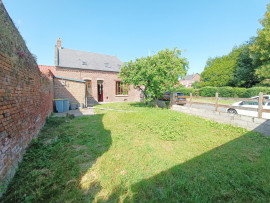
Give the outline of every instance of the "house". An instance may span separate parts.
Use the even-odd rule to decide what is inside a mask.
[[[54,98],[68,98],[71,103],[77,103],[85,107],[91,106],[98,103],[103,102],[141,101],[141,91],[138,89],[134,89],[132,85],[128,86],[122,84],[121,80],[118,76],[120,69],[123,64],[121,60],[115,56],[101,54],[64,48],[62,47],[60,38],[58,38],[55,48],[55,66],[38,66],[42,72],[46,69],[50,70],[54,76]]]
[[[194,73],[191,75],[186,75],[183,79],[179,80],[179,83],[186,87],[190,88],[192,87],[192,83],[194,83],[196,81],[200,81],[200,74],[198,73],[194,74]]]

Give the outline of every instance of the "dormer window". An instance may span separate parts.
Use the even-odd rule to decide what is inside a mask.
[[[88,64],[84,61],[82,61],[82,65],[86,65]]]
[[[105,67],[109,67],[109,63],[104,63]]]
[[[117,66],[120,70],[121,66],[119,63]]]

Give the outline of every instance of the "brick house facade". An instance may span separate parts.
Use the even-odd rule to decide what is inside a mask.
[[[196,81],[200,81],[200,74],[198,73],[194,74],[194,73],[191,75],[186,75],[183,79],[179,81],[179,83],[186,87],[191,88],[193,83]]]
[[[61,40],[58,38],[55,50],[55,66],[38,66],[42,69],[49,69],[55,75],[54,80],[55,98],[67,98],[74,103],[78,103],[82,106],[91,106],[100,102],[111,102],[134,101],[140,101],[142,95],[140,89],[134,89],[133,86],[129,86],[127,91],[121,91],[125,87],[121,84],[121,80],[118,76],[122,63],[116,56],[112,56],[82,51],[67,49],[61,47]]]

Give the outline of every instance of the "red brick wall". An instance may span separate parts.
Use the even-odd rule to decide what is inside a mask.
[[[192,87],[192,83],[194,83],[196,81],[200,81],[200,76],[197,72],[193,77],[192,80],[180,80],[180,84],[184,85],[186,87],[191,88]]]
[[[114,93],[116,93],[116,81],[117,81],[121,80],[118,78],[118,73],[114,72],[98,71],[89,70],[77,69],[64,68],[56,67],[56,73],[55,71],[56,76],[75,79],[80,80],[91,80],[92,82],[92,95],[96,101],[97,99],[97,81],[99,80],[103,80],[103,94],[104,102],[110,102],[131,101],[140,101],[140,96],[141,92],[137,89],[134,89],[132,85],[129,88],[128,95],[126,96],[118,96]],[[70,88],[74,88],[75,91],[76,89],[75,85],[74,87],[70,86]],[[84,94],[85,90],[83,90]]]
[[[193,80],[194,81],[200,81],[200,75],[198,73],[194,75]]]
[[[26,63],[20,63],[14,64],[10,57],[7,56],[0,52],[0,185],[6,185],[13,176],[18,163],[32,138],[36,137],[44,124],[47,116],[52,112],[53,88],[52,75],[48,74],[44,75],[38,69],[37,64],[33,64],[30,66]]]

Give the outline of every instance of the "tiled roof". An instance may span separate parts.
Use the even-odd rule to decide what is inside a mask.
[[[86,81],[82,80],[75,79],[71,78],[62,77],[56,76],[54,76],[54,78],[66,80],[69,80],[79,82],[86,83]]]
[[[194,77],[198,74],[200,77],[200,74],[196,73],[191,75],[187,75],[181,80],[193,80]]]
[[[184,78],[184,80],[192,80],[193,79],[193,75],[186,75]]]
[[[86,69],[103,71],[107,71],[120,72],[120,68],[123,63],[115,56],[113,56],[101,54],[90,52],[75,50],[63,48],[55,48],[57,49],[56,64],[54,65],[61,67],[71,68]]]
[[[39,70],[43,73],[46,74],[49,72],[51,72],[54,76],[56,71],[55,69],[55,66],[40,65],[38,65]]]

